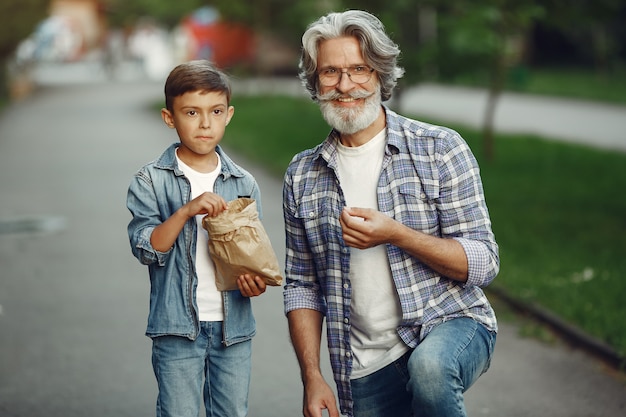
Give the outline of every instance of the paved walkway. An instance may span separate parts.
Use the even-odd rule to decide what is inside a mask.
[[[532,133],[548,138],[626,152],[626,106],[621,106],[578,100],[544,97],[513,93],[503,93],[499,100],[496,111],[494,124],[497,131],[509,133]],[[441,118],[449,122],[462,123],[479,129],[482,125],[488,94],[482,89],[463,88],[426,84],[405,90],[399,105],[401,110],[413,114]]]

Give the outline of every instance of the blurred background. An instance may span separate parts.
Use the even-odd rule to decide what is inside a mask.
[[[104,74],[111,77],[123,77],[130,64],[134,64],[149,77],[161,79],[175,63],[194,58],[208,58],[232,73],[248,75],[293,75],[296,70],[300,36],[308,23],[327,11],[361,7],[379,16],[402,49],[402,65],[407,68],[406,84],[428,81],[488,86],[495,91],[505,88],[533,92],[537,76],[541,80],[557,79],[559,73],[584,74],[590,78],[624,81],[626,54],[626,4],[620,0],[475,0],[406,0],[386,2],[377,1],[323,0],[314,1],[266,0],[251,1],[241,0],[4,0],[0,6],[0,54],[4,83],[0,92],[2,97],[20,97],[31,88],[28,77],[37,65],[95,59],[101,63]]]
[[[0,15],[0,416],[152,416],[156,388],[149,362],[149,339],[144,336],[148,292],[147,272],[130,254],[125,228],[130,216],[124,205],[126,189],[133,173],[177,138],[159,119],[164,79],[177,63],[196,58],[210,59],[232,76],[236,116],[227,131],[224,147],[258,178],[263,194],[264,222],[281,261],[285,255],[281,203],[282,174],[293,155],[322,141],[329,129],[296,77],[301,35],[308,24],[329,11],[360,8],[378,15],[402,51],[400,64],[407,70],[389,106],[407,116],[453,128],[467,140],[478,159],[502,264],[500,275],[487,290],[502,325],[494,364],[468,396],[470,415],[580,417],[617,416],[626,408],[624,389],[626,358],[626,255],[626,2],[622,0],[204,0],[1,0]],[[254,417],[299,416],[300,383],[282,312],[281,289],[272,289],[254,302],[258,325],[251,396]],[[582,345],[602,359],[602,366],[579,352]]]

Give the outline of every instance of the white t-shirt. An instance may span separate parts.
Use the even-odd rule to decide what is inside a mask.
[[[196,291],[196,300],[199,312],[199,321],[223,321],[224,317],[222,294],[217,289],[215,281],[216,270],[213,262],[209,255],[208,246],[208,233],[202,226],[202,219],[206,215],[202,214],[196,216],[197,230],[196,255],[196,272],[198,279],[198,285]],[[188,166],[177,157],[177,161],[179,166],[191,184],[191,199],[195,198],[205,192],[213,192],[214,184],[221,170],[221,161],[218,154],[218,161],[216,169],[208,173],[201,173]]]
[[[398,297],[392,277],[385,244],[362,250],[351,247],[350,278],[352,289],[351,312],[351,340],[353,359],[352,379],[359,378],[370,374],[388,365],[403,355],[408,349],[397,334],[397,328],[401,319],[401,310]],[[381,171],[385,147],[386,129],[384,129],[364,145],[356,147],[348,147],[338,144],[338,171],[339,179],[348,207],[356,207],[378,209],[377,186]]]

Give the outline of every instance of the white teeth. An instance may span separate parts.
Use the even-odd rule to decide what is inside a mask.
[[[343,102],[352,102],[356,100],[353,98],[349,98],[349,97],[347,98],[339,98],[338,101]]]

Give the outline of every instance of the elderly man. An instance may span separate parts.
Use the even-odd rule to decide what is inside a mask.
[[[376,17],[360,10],[328,14],[310,25],[303,36],[300,77],[333,130],[319,146],[294,156],[284,178],[284,214],[286,229],[286,280],[284,300],[291,338],[300,365],[304,391],[303,415],[320,416],[325,408],[331,417],[339,416],[334,393],[320,372],[320,339],[325,317],[329,351],[342,414],[355,417],[466,416],[463,393],[488,369],[495,344],[497,325],[495,315],[481,288],[489,284],[499,272],[499,257],[476,160],[465,141],[453,130],[405,118],[383,106],[404,71],[396,63],[400,52]]]

